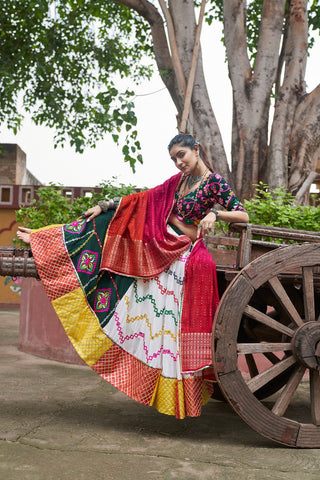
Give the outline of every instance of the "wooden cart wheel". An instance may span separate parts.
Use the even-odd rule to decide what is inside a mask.
[[[277,249],[260,257],[249,264],[237,275],[223,295],[215,317],[212,349],[215,372],[221,389],[232,407],[246,423],[261,434],[280,443],[293,447],[320,448],[320,244],[306,243]],[[299,384],[302,385],[303,400],[299,408],[292,408]],[[265,394],[269,390],[273,395],[265,401],[259,400],[259,391]],[[249,373],[245,373],[241,367],[245,360]]]

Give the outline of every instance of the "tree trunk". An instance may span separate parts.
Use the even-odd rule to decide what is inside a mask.
[[[270,96],[276,76],[278,56],[273,53],[279,51],[281,36],[281,29],[285,6],[285,0],[264,0],[258,48],[254,70],[252,70],[247,53],[246,0],[226,0],[224,4],[224,29],[229,71],[233,92],[234,105],[233,109],[232,162],[232,171],[236,181],[236,190],[242,199],[251,197],[254,191],[254,185],[266,178],[266,163],[268,147],[267,138]]]
[[[289,189],[293,194],[298,196],[298,203],[303,204],[308,204],[308,190],[304,192],[300,192],[303,186],[303,184],[312,173],[315,172],[319,156],[320,134],[320,84],[311,93],[302,98],[296,109],[288,155],[289,163],[289,180],[288,185]]]
[[[290,139],[292,131],[296,109],[302,95],[304,95],[304,82],[307,54],[308,27],[307,12],[307,0],[292,0],[290,5],[288,30],[286,42],[284,50],[284,59],[285,67],[283,81],[276,99],[274,116],[271,133],[268,160],[268,183],[271,188],[288,185],[288,154],[290,147]]]
[[[209,159],[214,169],[232,184],[230,171],[220,131],[213,111],[205,82],[201,51],[200,47],[191,102],[191,113],[187,128],[204,147],[208,154]],[[148,21],[150,27],[157,66],[162,79],[177,109],[177,118],[179,126],[184,105],[184,97],[181,93],[181,86],[178,81],[168,43],[162,16],[157,8],[148,0],[114,0],[115,2],[133,9]],[[178,49],[179,57],[186,85],[190,70],[195,38],[196,20],[193,0],[169,0],[169,13],[173,22],[175,41]]]
[[[247,45],[246,0],[223,0],[224,37],[228,62],[229,74],[233,91],[232,148],[232,175],[229,168],[221,136],[208,94],[205,81],[200,47],[187,128],[206,149],[214,169],[226,178],[234,187],[239,198],[250,198],[254,193],[254,185],[261,181],[269,184],[271,188],[287,185],[294,194],[299,193],[299,203],[308,199],[308,192],[303,191],[313,175],[320,145],[320,85],[310,94],[306,95],[304,80],[307,56],[308,24],[307,0],[263,0],[258,45],[253,65],[249,61]],[[182,115],[195,40],[196,26],[195,5],[193,0],[159,0],[160,9],[150,0],[113,0],[132,9],[149,22],[153,42],[155,57],[160,75],[176,106],[179,126]],[[269,139],[269,123],[270,101],[274,89],[276,95],[273,120]]]

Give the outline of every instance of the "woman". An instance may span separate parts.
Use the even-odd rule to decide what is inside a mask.
[[[100,375],[139,403],[155,406],[160,412],[181,418],[200,415],[202,406],[209,400],[213,390],[213,376],[211,354],[211,333],[213,316],[218,303],[218,295],[215,265],[202,240],[203,236],[212,230],[216,221],[237,222],[248,222],[248,216],[224,179],[211,171],[204,150],[191,135],[181,134],[173,138],[168,147],[172,159],[180,172],[158,187],[122,198],[115,211],[115,201],[107,200],[89,209],[84,217],[69,225],[48,227],[32,232],[22,227],[18,233],[19,238],[31,245],[38,272],[51,301],[69,337],[80,356]],[[216,203],[226,208],[223,212],[214,208]]]

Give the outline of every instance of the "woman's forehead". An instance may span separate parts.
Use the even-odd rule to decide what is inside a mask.
[[[170,153],[171,156],[177,155],[176,154],[181,151],[185,151],[190,148],[185,146],[184,146],[180,143],[181,144],[177,144],[173,145],[169,153]]]

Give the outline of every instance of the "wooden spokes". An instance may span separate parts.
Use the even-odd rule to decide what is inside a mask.
[[[282,416],[284,415],[289,405],[293,395],[298,387],[303,378],[305,371],[306,370],[304,366],[296,366],[293,372],[282,391],[274,405],[272,411],[275,415]]]
[[[320,294],[320,276],[318,267],[320,263],[320,244],[303,244],[282,248],[258,258],[243,269],[230,285],[222,297],[215,319],[213,349],[215,371],[222,391],[235,410],[246,422],[263,435],[283,444],[300,447],[320,447]],[[303,399],[303,408],[294,409],[295,397],[299,391],[308,392]],[[305,387],[309,379],[309,391]],[[268,397],[266,403],[260,399]]]

